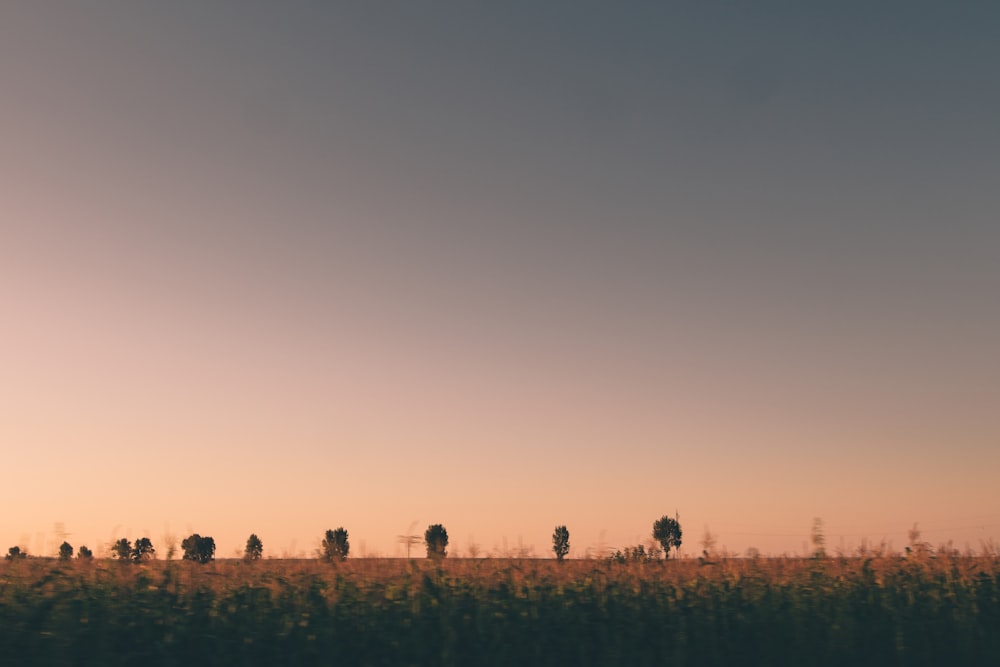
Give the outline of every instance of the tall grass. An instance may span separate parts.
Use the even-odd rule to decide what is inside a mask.
[[[709,566],[692,560],[623,565],[601,561],[505,560],[501,559],[426,561],[359,559],[333,565],[314,561],[119,564],[100,560],[91,563],[30,560],[0,564],[0,664],[21,665],[614,665],[1000,665],[1000,561],[994,557],[874,558],[724,560]]]

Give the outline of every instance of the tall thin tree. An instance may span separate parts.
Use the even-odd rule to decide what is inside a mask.
[[[556,526],[552,536],[553,548],[557,560],[562,561],[569,551],[570,546],[569,539],[569,531],[565,525]]]

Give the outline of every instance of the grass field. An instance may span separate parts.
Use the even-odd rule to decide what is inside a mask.
[[[208,564],[156,561],[140,565],[98,560],[88,562],[33,559],[0,563],[0,664],[13,665],[730,665],[1000,665],[1000,558],[928,556],[916,558],[731,559],[708,565],[695,560],[625,564],[591,560],[572,561],[484,559],[426,560],[354,559],[334,565],[317,561],[221,561]]]

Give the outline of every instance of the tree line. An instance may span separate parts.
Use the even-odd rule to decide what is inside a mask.
[[[681,546],[682,530],[678,518],[665,515],[653,523],[652,537],[661,548],[652,547],[647,551],[642,544],[617,551],[609,558],[618,562],[659,560],[661,552],[664,558],[669,558],[672,550],[676,551]],[[149,537],[140,537],[133,543],[123,536],[111,545],[111,557],[119,561],[139,563],[154,559],[156,551]],[[344,527],[326,530],[321,542],[319,558],[331,562],[346,561],[350,550],[349,533]],[[216,546],[214,538],[194,533],[181,541],[182,559],[205,564],[215,559]],[[442,559],[446,557],[449,540],[446,528],[441,524],[430,524],[423,535],[428,559]],[[555,527],[552,537],[552,549],[557,560],[562,561],[570,551],[570,532],[564,524]],[[263,555],[263,541],[255,534],[251,534],[246,542],[243,558],[248,561],[259,560]],[[59,560],[70,560],[73,556],[74,550],[71,544],[65,541],[59,547]],[[8,549],[7,560],[18,560],[28,555],[17,546]],[[80,546],[76,553],[79,560],[91,560],[94,554],[87,546]],[[172,546],[167,557],[172,554]]]

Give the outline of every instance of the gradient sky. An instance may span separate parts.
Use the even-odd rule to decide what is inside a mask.
[[[53,555],[61,539],[102,549],[114,538],[149,535],[162,554],[168,536],[213,534],[222,557],[235,554],[255,531],[270,555],[312,554],[325,528],[348,527],[354,554],[400,554],[396,535],[441,521],[458,553],[529,547],[548,556],[555,524],[569,526],[573,556],[644,542],[656,517],[680,512],[687,554],[698,553],[706,526],[732,551],[803,552],[814,517],[823,517],[830,547],[887,539],[900,549],[915,521],[929,541],[971,545],[1000,536],[1000,11],[994,3],[758,3],[12,2],[0,7],[0,541]]]

